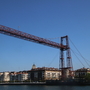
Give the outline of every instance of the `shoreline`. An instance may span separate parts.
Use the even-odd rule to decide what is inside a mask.
[[[52,83],[40,82],[15,82],[13,83],[0,83],[0,85],[61,85],[74,86],[80,86],[84,85],[85,86],[89,85],[90,87],[90,83]]]
[[[15,82],[13,83],[0,83],[0,85],[46,85],[46,82]]]

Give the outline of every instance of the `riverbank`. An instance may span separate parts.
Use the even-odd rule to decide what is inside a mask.
[[[79,86],[84,85],[89,85],[90,87],[90,83],[81,83],[69,82],[15,82],[11,83],[7,82],[8,83],[0,83],[0,85],[66,85],[71,86],[71,85],[75,86],[78,85],[76,86],[81,85]]]
[[[6,82],[8,83],[0,83],[0,85],[46,85],[46,82],[16,82],[10,83]]]

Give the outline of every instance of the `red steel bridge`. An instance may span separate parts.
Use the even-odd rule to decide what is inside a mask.
[[[68,36],[61,37],[61,44],[51,41],[50,40],[38,37],[24,32],[10,28],[2,25],[0,25],[0,33],[11,36],[22,39],[29,41],[30,41],[41,44],[45,45],[59,49],[60,49],[61,53],[60,54],[60,58],[59,69],[63,70],[62,71],[62,78],[66,77],[65,76],[64,70],[67,69],[69,69],[71,71],[73,67],[72,66],[72,62],[71,57],[69,44],[68,40]],[[64,53],[64,51],[66,51],[66,55],[67,59],[66,60],[66,65],[68,66],[65,66]],[[65,39],[66,43],[64,46],[63,41]]]

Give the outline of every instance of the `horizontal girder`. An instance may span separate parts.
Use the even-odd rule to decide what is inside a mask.
[[[29,34],[21,31],[10,28],[2,25],[0,25],[0,33],[4,34],[15,37],[26,40],[34,42],[45,45],[49,46],[60,49],[63,48],[61,49],[66,49],[67,47],[66,46],[52,41],[42,38]]]

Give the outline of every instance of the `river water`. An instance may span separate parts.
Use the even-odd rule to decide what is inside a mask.
[[[54,86],[40,85],[0,85],[0,90],[90,90],[90,86]]]

